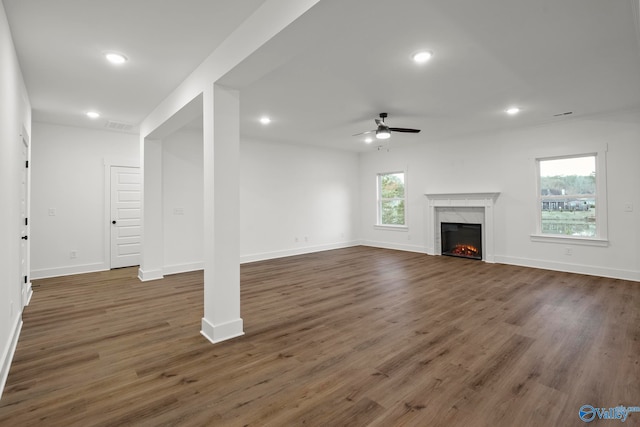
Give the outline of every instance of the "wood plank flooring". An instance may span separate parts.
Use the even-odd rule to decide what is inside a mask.
[[[248,264],[241,267],[242,311],[246,336],[212,346],[199,332],[203,308],[202,272],[173,275],[158,281],[139,283],[134,268],[34,281],[34,297],[24,313],[24,325],[0,407],[0,426],[298,426],[583,426],[577,411],[586,403],[595,407],[640,406],[640,283],[372,248],[357,247]],[[623,426],[640,426],[640,413],[631,413]],[[619,421],[596,420],[590,425],[618,425]]]

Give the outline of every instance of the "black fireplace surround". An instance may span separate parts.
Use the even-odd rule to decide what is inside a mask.
[[[441,222],[441,233],[442,255],[482,260],[482,228],[481,224]]]

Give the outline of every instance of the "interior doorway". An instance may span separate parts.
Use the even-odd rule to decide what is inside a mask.
[[[110,166],[110,269],[140,265],[141,237],[141,177],[139,167]]]

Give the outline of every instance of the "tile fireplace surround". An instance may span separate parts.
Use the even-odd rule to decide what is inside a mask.
[[[493,208],[496,200],[500,194],[499,192],[488,192],[486,193],[427,193],[426,226],[427,253],[431,255],[441,255],[441,222],[478,223],[482,225],[482,243],[483,261],[493,263],[495,258],[494,247],[494,212]]]

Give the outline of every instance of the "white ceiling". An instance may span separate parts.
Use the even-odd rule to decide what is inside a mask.
[[[357,151],[374,149],[352,134],[375,128],[373,120],[381,112],[388,112],[390,126],[422,128],[421,134],[393,134],[391,144],[426,143],[459,135],[564,120],[604,112],[640,108],[640,47],[638,31],[638,0],[485,0],[481,1],[421,0],[323,0],[221,80],[241,90],[241,132],[244,137],[333,147]],[[138,124],[163,99],[245,18],[264,1],[150,0],[3,0],[34,110],[34,120],[85,126],[103,126],[106,119]],[[115,69],[104,62],[99,53],[109,49],[121,50],[131,58],[126,66]],[[434,58],[420,67],[410,60],[411,54],[422,47],[434,51]],[[81,114],[92,107],[104,113],[102,123],[91,122]],[[524,110],[516,117],[507,116],[503,109],[516,104]],[[274,121],[265,128],[257,120],[265,113]],[[557,118],[553,115],[570,111],[574,114]]]
[[[3,1],[32,106],[34,120],[80,126],[103,128],[107,119],[137,125],[173,90],[242,22],[266,0],[7,0]],[[115,67],[105,61],[103,52],[112,50],[123,53],[130,59],[125,66]],[[98,110],[103,117],[93,123],[84,114],[89,110]]]

